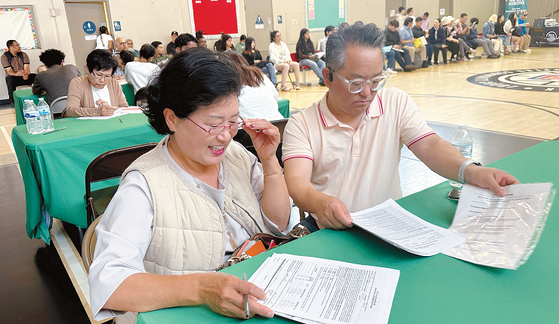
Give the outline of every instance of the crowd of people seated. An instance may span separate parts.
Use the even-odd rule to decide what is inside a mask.
[[[454,63],[467,61],[471,59],[470,55],[475,53],[479,45],[483,50],[481,56],[491,59],[501,58],[501,54],[508,55],[512,53],[525,53],[530,51],[529,47],[531,39],[526,29],[528,12],[522,9],[519,17],[513,11],[505,22],[504,15],[491,15],[478,32],[477,26],[480,21],[476,16],[468,20],[467,13],[462,13],[459,18],[448,16],[434,19],[433,26],[429,28],[429,13],[425,12],[422,17],[413,17],[413,8],[400,7],[397,13],[385,30],[385,52],[387,63],[384,68],[389,73],[395,73],[395,60],[399,64],[403,71],[410,72],[418,68],[425,68],[433,64],[438,65],[440,61],[438,53],[441,53],[443,65],[448,63],[447,53],[450,52],[450,62]]]

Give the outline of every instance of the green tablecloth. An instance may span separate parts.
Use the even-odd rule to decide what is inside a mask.
[[[255,257],[223,271],[241,277],[244,271],[249,277],[271,252],[296,254],[397,269],[401,272],[388,323],[557,323],[559,316],[557,304],[559,288],[559,234],[559,206],[553,206],[550,213],[539,243],[528,261],[516,271],[486,267],[465,262],[441,254],[430,257],[419,257],[403,251],[357,228],[343,231],[322,230]],[[559,183],[559,142],[545,142],[495,162],[491,166],[503,169],[516,176],[521,183],[536,182],[550,182]],[[432,223],[446,228],[451,225],[457,203],[447,199],[446,195],[450,189],[448,183],[443,183],[398,200],[399,204],[411,212]],[[167,323],[239,323],[238,319],[225,318],[214,313],[204,306],[174,308],[139,314],[138,323],[144,324]],[[294,323],[279,317],[269,320],[259,317],[251,319],[251,323]]]
[[[18,90],[13,92],[16,120],[17,125],[21,125],[25,124],[25,120],[23,116],[23,109],[25,100],[33,100],[36,105],[39,101],[39,97],[33,94],[31,89],[26,89],[24,90]],[[42,95],[41,97],[48,101],[46,95]]]
[[[25,124],[25,120],[23,114],[24,100],[34,100],[35,104],[37,104],[39,100],[39,97],[33,94],[31,89],[22,90],[14,91],[14,104],[15,108],[16,120],[17,125],[21,125]],[[122,89],[127,101],[129,105],[135,105],[134,96],[134,90],[132,85],[125,83],[127,84],[122,84]],[[46,94],[41,96],[47,101]]]
[[[288,99],[284,98],[278,98],[278,110],[282,115],[285,118],[289,118],[290,116],[290,104]]]
[[[50,239],[49,230],[50,216],[54,217],[81,227],[86,227],[86,214],[84,198],[85,190],[85,171],[90,162],[100,154],[113,149],[125,147],[151,142],[157,142],[163,137],[151,129],[144,114],[130,114],[121,116],[122,124],[117,117],[105,120],[86,120],[74,118],[59,119],[54,121],[55,129],[66,127],[66,129],[53,133],[33,135],[28,133],[25,125],[16,126],[12,132],[12,139],[19,162],[24,183],[26,196],[27,233],[30,238],[40,238],[49,243]]]

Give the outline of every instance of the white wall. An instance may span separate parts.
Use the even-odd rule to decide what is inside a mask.
[[[2,6],[31,6],[33,11],[37,35],[40,45],[40,49],[25,51],[30,59],[30,68],[31,72],[36,72],[37,68],[42,64],[38,58],[43,49],[56,48],[66,53],[66,62],[74,64],[74,57],[70,39],[70,35],[66,18],[63,0],[10,0],[9,4],[2,3]],[[0,100],[8,99],[8,95],[5,81],[5,71],[2,69],[1,75],[2,81],[0,81]],[[51,17],[50,9],[55,9],[55,17]]]

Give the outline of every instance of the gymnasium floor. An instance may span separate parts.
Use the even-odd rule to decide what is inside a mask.
[[[440,136],[450,141],[457,124],[466,123],[474,139],[474,158],[486,164],[540,142],[559,139],[559,71],[544,71],[539,69],[559,69],[559,48],[533,48],[531,53],[512,55],[493,60],[482,58],[463,63],[433,66],[410,73],[400,73],[391,76],[387,86],[399,88],[408,92],[420,108],[422,115]],[[11,106],[0,106],[0,213],[0,221],[3,225],[0,229],[0,302],[0,317],[4,323],[89,323],[88,319],[56,253],[39,240],[30,240],[25,233],[25,195],[19,167],[11,146],[11,131],[15,124],[15,113]],[[401,173],[403,191],[406,195],[445,180],[429,170],[404,147],[402,154]],[[280,92],[280,96],[290,99],[292,112],[308,106],[322,97],[327,89],[317,85],[317,78],[309,71],[306,78],[314,84],[310,87],[302,86],[300,91]],[[488,87],[468,82],[467,78],[479,74],[519,69],[518,74],[503,75],[504,84],[491,81],[496,87]],[[505,89],[513,83],[524,85],[517,90]],[[546,86],[547,91],[533,91],[538,84]]]

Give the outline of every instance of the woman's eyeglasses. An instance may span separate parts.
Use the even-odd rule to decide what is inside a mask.
[[[210,135],[216,135],[221,133],[226,129],[231,132],[232,131],[237,131],[238,129],[239,128],[243,126],[244,120],[239,115],[239,117],[241,121],[231,122],[227,122],[230,124],[226,125],[218,125],[214,126],[208,125],[211,129],[207,129],[203,127],[188,117],[185,118],[189,120],[201,129],[203,130]]]
[[[105,75],[100,73],[99,74],[95,72],[91,72],[92,75],[96,78],[101,80],[102,79],[109,79],[113,76],[109,75]]]

